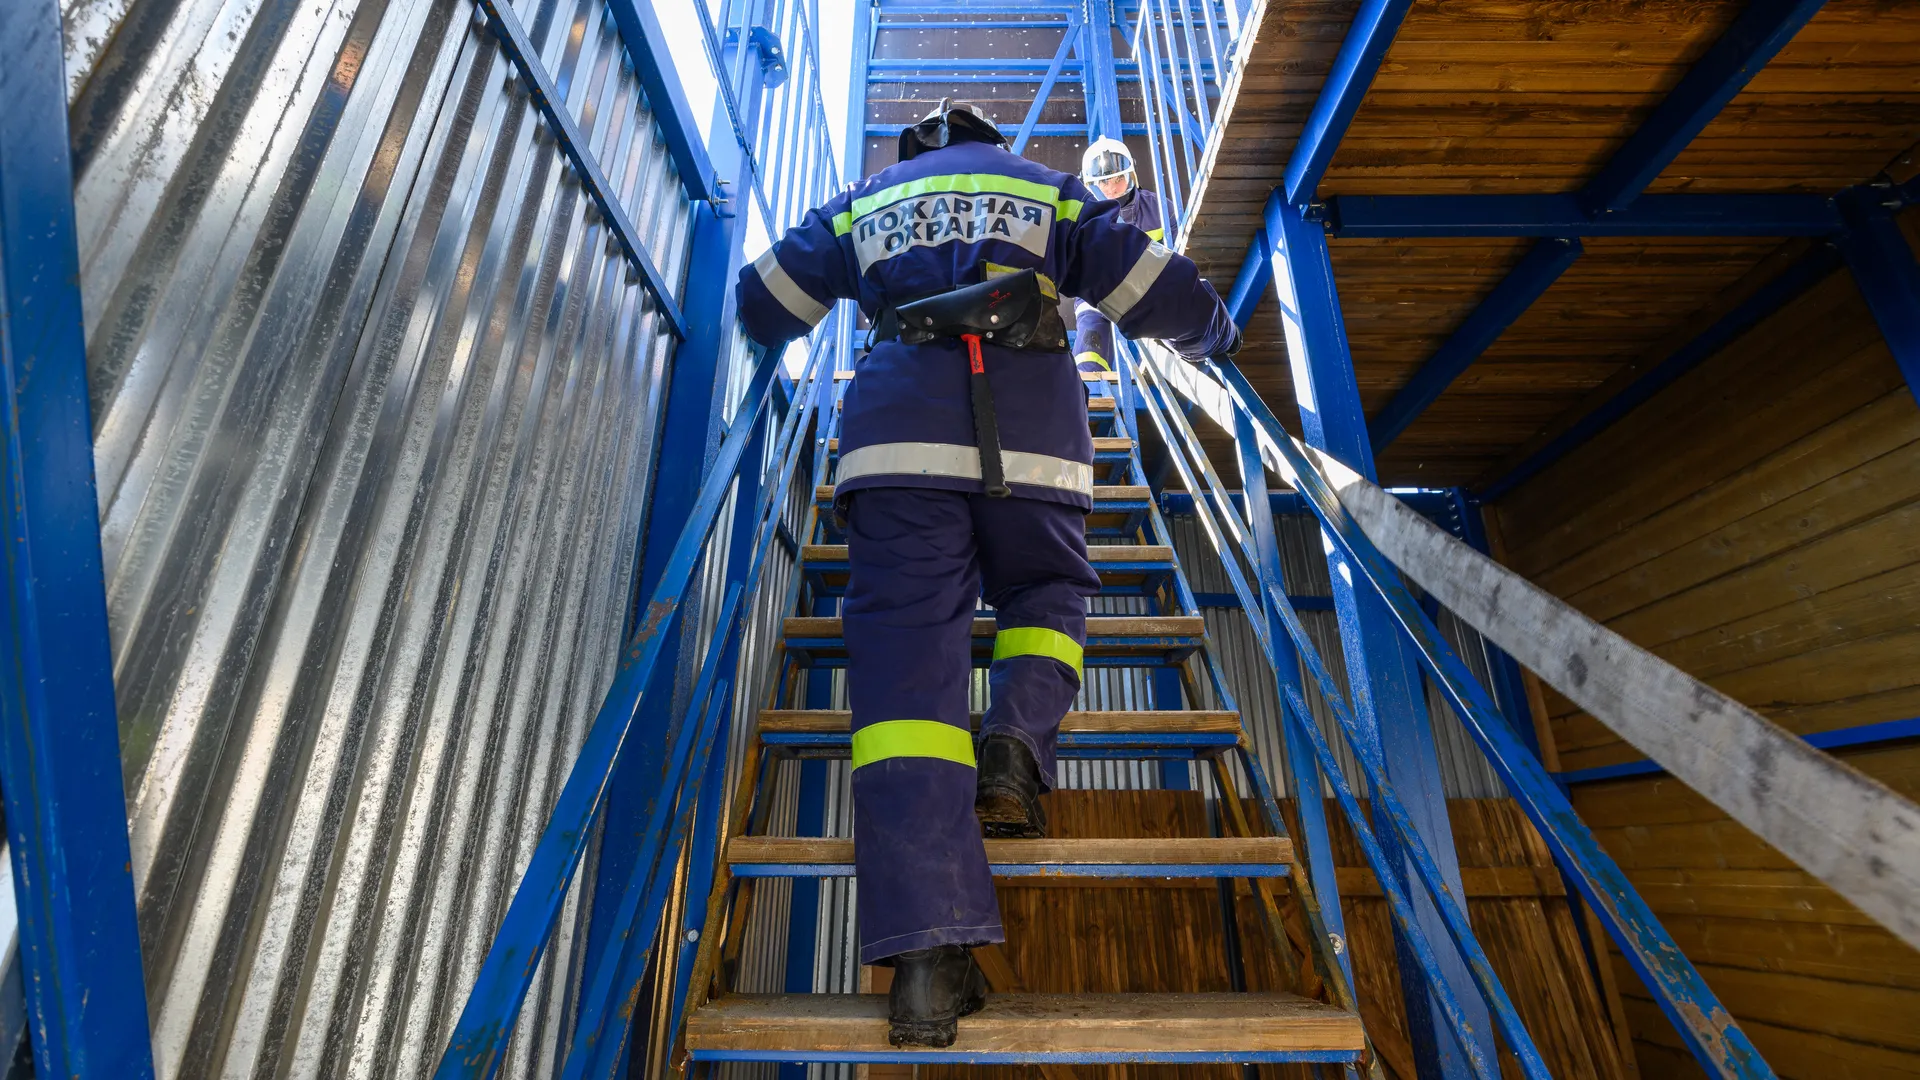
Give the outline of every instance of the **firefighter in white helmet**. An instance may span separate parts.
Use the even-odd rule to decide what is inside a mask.
[[[1162,208],[1157,193],[1139,188],[1134,160],[1128,147],[1118,139],[1104,136],[1091,143],[1083,154],[1081,177],[1084,183],[1097,194],[1120,203],[1117,220],[1138,228],[1157,244],[1165,242]],[[1110,371],[1114,365],[1113,324],[1093,305],[1077,299],[1075,303],[1076,327],[1075,358],[1080,371]]]

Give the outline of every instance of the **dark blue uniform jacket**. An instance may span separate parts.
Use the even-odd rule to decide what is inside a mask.
[[[1079,180],[984,143],[964,142],[918,155],[869,177],[812,212],[739,276],[738,311],[750,337],[767,346],[802,336],[823,319],[836,299],[855,299],[871,321],[882,309],[1021,269],[1036,268],[1045,287],[1090,302],[1128,336],[1164,339],[1183,356],[1197,360],[1226,349],[1234,334],[1229,314],[1195,267],[1120,218],[1120,204],[1094,196]],[[969,394],[969,368],[964,346],[957,340],[911,345],[879,343],[860,365],[846,396],[837,489],[842,493],[880,485],[982,491]],[[1007,480],[1018,496],[1092,507],[1092,445],[1086,420],[1085,391],[1072,359],[1064,353],[1005,349],[985,344],[984,365],[993,389]]]
[[[1096,305],[1084,299],[1076,299],[1074,305],[1076,328],[1074,356],[1080,370],[1091,372],[1112,370],[1116,359],[1113,344],[1113,324]],[[1156,193],[1137,187],[1117,200],[1116,219],[1144,231],[1151,240],[1165,243],[1162,205]]]

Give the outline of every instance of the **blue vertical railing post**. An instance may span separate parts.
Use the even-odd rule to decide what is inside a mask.
[[[54,0],[9,0],[0,6],[0,93],[0,369],[0,556],[4,556],[4,627],[0,629],[0,785],[11,852],[29,1032],[38,1076],[142,1080],[154,1074],[137,924],[104,588],[75,226],[60,9]]]
[[[652,595],[707,476],[723,431],[737,321],[732,286],[743,261],[749,199],[744,155],[737,139],[722,135],[708,147],[717,189],[728,198],[694,205],[688,269],[682,300],[690,331],[674,352],[657,446],[652,491],[638,556],[635,616],[640,601]],[[656,785],[637,771],[643,763],[630,754],[619,761],[610,786],[583,963],[583,984],[589,984],[615,930],[608,916],[630,875],[640,840],[630,825],[644,819],[645,802]],[[664,726],[691,690],[700,599],[697,584],[690,590],[673,656],[656,668],[638,724],[642,730]],[[762,97],[758,80],[748,80],[740,102],[745,130],[754,130]],[[712,131],[732,133],[732,121],[723,101],[716,105]]]
[[[1454,849],[1437,753],[1418,669],[1410,662],[1387,606],[1368,590],[1334,545],[1329,544],[1329,567],[1351,697],[1363,733],[1379,757],[1390,763],[1390,774],[1455,895],[1465,895]],[[1276,191],[1266,206],[1265,229],[1274,247],[1270,262],[1306,441],[1371,478],[1374,464],[1323,228]],[[1423,1077],[1464,1077],[1470,1074],[1467,1055],[1438,1017],[1405,940],[1396,935],[1413,1048]],[[1493,1056],[1489,1017],[1457,952],[1441,949],[1442,971],[1451,991],[1461,1000],[1487,1059]],[[1427,898],[1416,895],[1416,911],[1429,939],[1443,939],[1447,930]]]
[[[720,823],[730,794],[725,783],[735,718],[732,699],[714,704],[720,710],[717,729],[694,814],[682,918],[676,937],[678,942],[668,1039],[677,1033],[700,936],[705,933],[706,906],[702,901],[710,892],[720,852]],[[724,590],[746,586],[761,523],[754,511],[760,501],[769,448],[782,417],[771,408],[747,448],[734,495],[734,509]],[[716,669],[730,674],[738,670],[742,634],[732,637]],[[750,679],[735,678],[734,685],[750,691],[753,685]],[[752,619],[752,597],[740,618]],[[726,634],[729,628],[720,626],[715,633]]]
[[[1265,619],[1272,651],[1277,698],[1284,705],[1286,690],[1299,686],[1299,656],[1277,613],[1272,610],[1274,595],[1288,596],[1257,432],[1251,418],[1237,409],[1234,420],[1243,496],[1257,560],[1256,572],[1260,583],[1260,611],[1248,611],[1248,617]],[[1328,830],[1320,776],[1310,742],[1285,721],[1280,724],[1300,829],[1295,841],[1304,844],[1307,874],[1319,903],[1324,930],[1342,944],[1335,954],[1350,986],[1353,979],[1350,951],[1343,946],[1346,938],[1335,863]]]
[[[878,24],[871,0],[853,0],[852,69],[849,75],[848,112],[844,138],[842,174],[849,184],[863,177],[866,171],[864,167],[866,141],[864,134],[868,110],[868,69]],[[842,342],[850,342],[851,318],[841,322]],[[849,361],[844,343],[838,356]]]
[[[1147,679],[1148,707],[1159,710],[1177,710],[1183,708],[1183,688],[1180,668],[1163,665],[1149,669]],[[1193,773],[1186,763],[1166,760],[1159,763],[1162,787],[1171,790],[1192,790]],[[1152,500],[1157,504],[1170,474],[1171,454],[1166,454],[1159,467],[1145,476]],[[1130,379],[1129,367],[1116,352],[1114,363],[1121,376],[1121,398],[1116,407],[1123,407],[1126,400],[1137,395],[1137,389]],[[1165,605],[1156,597],[1149,600],[1156,615],[1177,615],[1180,600]],[[1180,402],[1168,401],[1167,408],[1180,408]],[[1166,594],[1171,595],[1175,590],[1169,589]],[[1197,608],[1191,614],[1200,614]]]
[[[1112,46],[1113,9],[1111,0],[1084,0],[1082,44],[1078,48],[1082,62],[1082,75],[1091,137],[1122,138],[1122,122],[1119,107],[1115,59]]]
[[[814,992],[821,878],[802,877],[792,879],[787,936],[787,949],[783,987],[788,994],[810,994]],[[797,763],[798,782],[795,835],[817,837],[825,834],[825,801],[828,761],[805,758]],[[831,708],[831,675],[828,669],[815,667],[808,674],[808,709]],[[780,1064],[779,1080],[806,1080],[809,1068],[805,1063],[788,1062]],[[816,613],[826,608],[833,601],[816,601]]]

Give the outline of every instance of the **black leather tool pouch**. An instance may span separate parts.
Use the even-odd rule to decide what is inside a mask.
[[[1042,294],[1035,270],[1027,269],[901,305],[897,308],[900,340],[907,344],[918,344],[938,338],[972,335],[1007,348],[1023,348],[1032,343],[1048,304]]]

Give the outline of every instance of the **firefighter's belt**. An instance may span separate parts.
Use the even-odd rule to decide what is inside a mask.
[[[938,339],[974,336],[1008,349],[1029,349],[1057,352],[1066,349],[1065,329],[1055,304],[1042,293],[1036,271],[1028,269],[883,309],[875,324],[872,342],[898,340],[906,344],[921,344]]]

